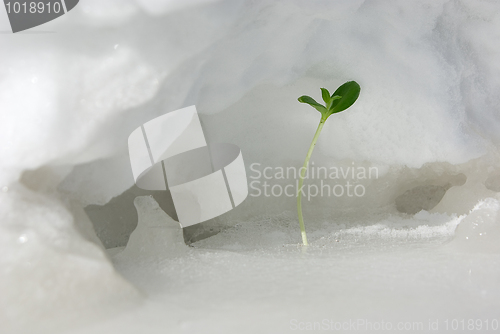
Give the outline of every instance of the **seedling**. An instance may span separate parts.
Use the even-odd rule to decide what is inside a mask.
[[[326,105],[318,104],[313,98],[304,95],[298,98],[299,102],[308,104],[317,110],[321,113],[321,119],[306,156],[303,166],[300,171],[299,182],[297,196],[297,208],[303,244],[307,246],[308,245],[306,233],[303,219],[301,202],[302,198],[302,190],[306,169],[320,133],[325,123],[329,116],[347,109],[356,101],[360,93],[360,85],[354,81],[349,81],[340,86],[331,96],[329,92],[326,88],[321,88],[322,98]]]

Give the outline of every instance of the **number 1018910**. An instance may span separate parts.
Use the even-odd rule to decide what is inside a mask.
[[[480,319],[446,319],[444,322],[446,331],[450,330],[455,331],[459,330],[462,331],[490,331],[488,330],[497,331],[499,328],[499,321],[496,319],[488,319],[484,320]]]
[[[25,14],[32,13],[30,14],[41,13],[59,13],[63,10],[60,2],[52,2],[54,3],[49,2],[45,3],[43,2],[26,2],[22,3],[18,2],[6,2],[5,4],[8,14],[14,13],[16,14],[21,13]]]

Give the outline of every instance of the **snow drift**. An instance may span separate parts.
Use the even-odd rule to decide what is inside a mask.
[[[295,101],[303,93],[319,99],[319,87],[334,89],[347,80],[357,80],[363,89],[360,98],[350,110],[330,118],[313,156],[316,166],[377,166],[380,176],[363,182],[367,193],[364,197],[317,198],[304,204],[306,222],[318,241],[327,230],[324,221],[350,223],[363,221],[368,228],[362,234],[392,233],[404,224],[398,220],[388,227],[376,225],[393,216],[409,217],[423,209],[431,212],[420,225],[442,224],[441,234],[446,237],[461,219],[467,226],[458,230],[461,235],[484,213],[488,242],[472,249],[457,242],[455,250],[499,253],[494,241],[498,235],[497,211],[500,174],[499,144],[500,68],[500,6],[495,0],[357,1],[106,1],[83,1],[69,14],[29,32],[1,36],[0,71],[0,245],[2,274],[0,284],[7,293],[0,303],[2,327],[17,329],[28,316],[33,321],[88,310],[99,305],[117,305],[140,298],[140,293],[116,272],[102,247],[125,246],[138,218],[132,205],[135,192],[127,154],[127,138],[131,131],[147,121],[172,110],[196,104],[208,142],[231,142],[241,147],[247,167],[254,163],[272,167],[300,166],[319,118],[315,111]],[[189,231],[185,237],[197,240],[238,224],[295,210],[293,198],[250,196],[243,205],[226,216]],[[93,226],[83,209],[113,202],[106,225],[97,217]],[[281,224],[274,230],[276,243],[299,242],[280,235]],[[120,208],[134,211],[127,224],[120,221]],[[1,17],[0,26],[7,31],[7,17]]]

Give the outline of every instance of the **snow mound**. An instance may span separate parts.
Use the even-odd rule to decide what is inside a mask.
[[[474,252],[483,252],[500,253],[500,203],[497,199],[491,198],[487,198],[484,200],[480,201],[462,221],[456,231],[454,239],[450,246],[463,251]]]
[[[347,80],[357,80],[363,89],[354,107],[329,119],[312,158],[319,166],[377,166],[381,177],[366,181],[365,197],[316,198],[304,204],[304,214],[315,254],[324,246],[334,251],[366,242],[376,254],[378,247],[448,241],[461,218],[453,249],[498,253],[498,227],[500,116],[500,43],[496,43],[500,24],[499,1],[455,0],[400,1],[396,0],[313,0],[228,0],[224,1],[84,0],[69,13],[31,32],[0,35],[0,249],[2,296],[0,326],[10,329],[26,321],[38,324],[40,319],[70,318],[108,303],[115,305],[137,298],[138,292],[116,273],[93,229],[92,223],[114,235],[122,233],[120,212],[115,212],[99,221],[90,222],[83,209],[89,205],[105,205],[133,188],[133,179],[128,160],[127,139],[132,130],[161,114],[196,104],[208,143],[227,142],[240,146],[247,168],[253,163],[269,166],[301,166],[319,117],[316,111],[295,101],[304,93],[320,100],[319,87],[334,89]],[[251,197],[230,213],[199,228],[226,230],[193,246],[220,250],[293,249],[298,241],[294,214],[280,215],[295,210],[293,197]],[[141,223],[123,254],[139,259],[114,263],[137,286],[145,282],[135,266],[122,267],[175,245],[171,252],[184,252],[180,232],[149,198],[140,198],[136,201]],[[142,263],[148,274],[160,263],[177,263],[181,268],[192,253],[188,251],[183,256]],[[483,256],[477,265],[484,276],[497,275],[480,266],[487,262]],[[398,305],[405,289],[401,285],[390,306]],[[157,236],[146,224],[165,224]],[[7,16],[1,11],[0,28],[8,30]],[[443,264],[438,256],[426,272],[431,272]],[[348,268],[341,283],[347,282],[356,271]],[[118,207],[134,205],[128,195]],[[442,280],[436,291],[446,290],[447,282]],[[404,278],[410,279],[415,266],[408,268]],[[245,256],[225,254],[237,262]],[[225,257],[207,251],[206,258]],[[462,219],[480,200],[484,200],[467,217]],[[366,290],[377,287],[364,280]],[[461,274],[463,261],[453,271]],[[419,265],[427,260],[414,255]],[[314,292],[323,297],[319,284]],[[207,306],[212,295],[205,293]],[[263,267],[274,268],[271,260]],[[367,276],[379,273],[368,269]]]
[[[134,203],[138,212],[138,223],[137,227],[131,235],[129,240],[125,249],[114,257],[115,262],[125,258],[129,260],[134,259],[139,262],[150,261],[167,256],[176,256],[181,255],[186,252],[188,248],[185,244],[182,230],[179,223],[175,221],[163,211],[152,197],[146,196],[135,197]]]

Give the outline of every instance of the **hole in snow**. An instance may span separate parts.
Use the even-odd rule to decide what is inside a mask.
[[[490,190],[497,192],[500,192],[500,172],[496,172],[496,173],[490,175],[485,181],[485,187]]]
[[[395,201],[396,207],[399,212],[410,214],[415,214],[423,210],[429,211],[439,203],[444,196],[447,190],[454,186],[459,186],[464,185],[467,177],[463,174],[459,174],[452,177],[444,184],[439,185],[439,180],[434,182],[438,184],[432,184],[420,185],[408,190],[396,198]]]
[[[92,222],[97,235],[102,242],[105,248],[112,248],[126,245],[132,231],[136,228],[138,220],[138,215],[134,203],[134,199],[139,196],[151,195],[159,205],[161,209],[177,221],[177,217],[171,196],[169,191],[155,191],[143,190],[134,185],[126,191],[110,200],[109,202],[103,205],[89,205],[84,208],[87,215]]]

